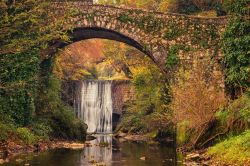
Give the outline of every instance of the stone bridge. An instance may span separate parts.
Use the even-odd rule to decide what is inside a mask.
[[[82,2],[73,2],[61,3],[59,2],[54,4],[55,8],[55,14],[60,15],[67,10],[74,14],[67,23],[67,25],[71,25],[73,30],[70,34],[73,43],[82,40],[96,38],[108,39],[122,42],[134,47],[148,55],[162,70],[172,76],[174,72],[180,69],[191,72],[200,65],[204,68],[202,72],[207,83],[212,85],[212,87],[218,87],[224,90],[224,82],[221,62],[222,56],[220,45],[221,37],[227,22],[227,17],[211,18],[203,18],[185,15],[169,13],[163,13],[138,9],[118,7],[101,5],[89,4]],[[57,42],[55,47],[63,47],[71,43]]]

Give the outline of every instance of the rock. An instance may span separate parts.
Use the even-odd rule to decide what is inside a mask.
[[[145,156],[144,156],[140,158],[140,160],[144,160],[145,162],[146,158]]]
[[[6,162],[2,159],[0,159],[0,164],[2,164]]]
[[[87,135],[86,137],[86,141],[91,141],[96,139],[97,138],[91,135]]]
[[[106,166],[106,164],[104,163],[96,163],[95,166]]]
[[[16,162],[20,163],[23,162],[23,159],[16,159]]]
[[[89,163],[91,164],[95,164],[98,163],[94,160],[90,160]]]
[[[83,149],[85,146],[85,144],[81,143],[77,143],[63,142],[58,142],[60,143],[57,143],[51,147],[54,148],[63,148],[76,150],[79,149]]]
[[[34,147],[35,147],[37,151],[43,151],[48,150],[48,148],[47,144],[43,143],[37,143],[39,144],[35,144]]]
[[[65,144],[65,148],[72,149],[83,149],[85,147],[84,144],[80,143],[67,143],[69,144]]]

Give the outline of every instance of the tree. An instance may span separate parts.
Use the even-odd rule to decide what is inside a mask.
[[[53,11],[53,5],[45,0],[11,0],[13,1],[5,0],[0,0],[0,5],[0,55],[5,54],[10,54],[27,51],[35,47],[46,48],[49,42],[55,39],[59,39],[68,40],[64,23],[66,17],[64,16],[68,13],[63,13],[60,17],[55,15]]]
[[[17,124],[22,125],[26,125],[30,123],[35,109],[35,101],[38,83],[39,74],[40,70],[40,54],[41,50],[47,47],[50,42],[56,39],[68,40],[65,27],[63,24],[65,20],[70,13],[66,12],[56,16],[53,11],[53,5],[45,0],[0,0],[0,76],[0,112],[5,114],[14,119]]]
[[[241,0],[237,1],[231,0],[227,0],[224,5],[227,10],[232,16],[229,22],[223,35],[223,50],[224,54],[225,72],[226,81],[228,89],[232,97],[238,97],[238,95],[242,93],[249,88],[250,84],[250,57],[249,59],[250,53],[249,54],[250,46],[250,30],[249,32],[250,26],[249,17],[250,11],[249,6],[250,0]]]

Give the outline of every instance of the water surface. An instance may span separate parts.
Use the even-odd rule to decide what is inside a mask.
[[[28,164],[31,166],[89,166],[97,164],[95,163],[102,164],[108,166],[177,166],[175,149],[172,147],[168,147],[163,145],[155,144],[150,145],[146,143],[138,142],[133,142],[129,141],[125,142],[120,142],[114,139],[113,139],[111,135],[98,135],[96,140],[90,141],[90,146],[82,150],[57,149],[44,152],[37,154],[31,154],[17,157],[20,158],[24,161],[18,163],[15,158],[14,160],[4,165],[6,166],[16,166]]]

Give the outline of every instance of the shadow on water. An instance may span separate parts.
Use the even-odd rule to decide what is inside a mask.
[[[20,163],[16,162],[16,158],[8,163],[4,164],[4,166],[15,166],[28,164],[31,166],[89,166],[94,165],[98,163],[103,166],[176,166],[176,152],[174,147],[168,147],[163,145],[155,144],[150,145],[146,143],[126,141],[127,142],[120,142],[114,139],[113,139],[111,135],[97,135],[95,140],[90,141],[88,146],[82,150],[78,150],[60,149],[52,150],[34,155],[36,154],[25,155],[21,157],[19,156],[23,161],[19,162]]]

